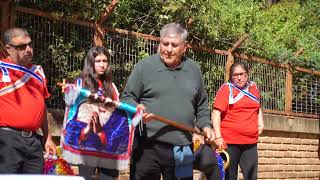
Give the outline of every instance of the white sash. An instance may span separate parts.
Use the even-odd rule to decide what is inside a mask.
[[[18,89],[24,85],[25,83],[29,81],[32,76],[28,73],[26,73],[26,74],[22,76],[22,78],[11,84],[2,88],[1,90],[0,88],[0,96],[2,96],[9,93],[14,91]],[[28,70],[34,72],[41,66],[33,66]]]
[[[38,80],[39,80],[42,84],[44,80],[43,80],[41,76],[37,75],[34,71],[31,70],[32,66],[30,69],[28,69],[22,66],[15,64],[8,63],[0,61],[0,63],[1,71],[2,71],[4,76],[6,77],[2,77],[7,80],[7,79],[5,78],[9,78],[10,82],[9,73],[7,70],[7,69],[11,69],[23,72],[30,75],[32,77]],[[40,72],[41,75],[44,75],[43,72]]]
[[[251,93],[249,91],[249,87],[253,85],[255,83],[251,82],[250,83],[245,89],[239,89],[239,88],[235,86],[231,83],[228,82],[229,90],[230,94],[229,92],[229,104],[234,104],[244,97],[245,96],[249,97],[251,99],[260,104],[260,99],[255,96]],[[232,87],[233,88],[238,89],[239,93],[236,97],[233,97]]]

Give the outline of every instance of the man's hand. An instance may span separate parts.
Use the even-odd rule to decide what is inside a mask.
[[[210,145],[212,141],[213,142],[215,138],[214,133],[212,129],[213,128],[205,127],[203,130],[203,131],[206,135],[205,141],[209,143]]]
[[[142,111],[143,112],[142,117],[143,122],[146,123],[152,120],[154,116],[154,114],[152,113],[147,113],[146,110],[145,106],[143,104],[139,104],[138,106],[137,104],[137,109]]]
[[[51,136],[47,138],[45,143],[45,147],[46,155],[52,154],[56,154],[56,146],[54,142],[52,140]]]
[[[43,134],[43,139],[45,142],[44,146],[46,153],[46,155],[52,154],[56,154],[56,146],[54,142],[53,143],[52,138],[50,134],[49,129],[50,129],[49,126],[47,118],[47,110],[46,105],[44,110],[43,117],[43,121],[41,125],[41,129]]]

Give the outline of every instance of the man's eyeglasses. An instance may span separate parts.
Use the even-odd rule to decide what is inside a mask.
[[[32,42],[28,42],[30,43],[17,45],[7,44],[10,46],[14,48],[14,49],[21,50],[25,50],[27,47],[28,45],[31,49],[32,47]]]
[[[245,72],[241,72],[243,73],[233,73],[233,75],[231,75],[235,78],[239,77],[237,76],[243,77],[247,75],[247,73]]]

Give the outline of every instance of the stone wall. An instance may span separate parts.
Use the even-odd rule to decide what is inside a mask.
[[[305,118],[270,115],[267,114],[264,116],[266,129],[259,138],[258,147],[259,162],[258,173],[258,178],[261,179],[310,179],[320,180],[319,142],[319,119],[311,119]]]
[[[258,177],[260,179],[315,179],[319,180],[320,176],[319,144],[319,135],[317,134],[287,132],[271,131],[267,131],[259,138],[258,149],[259,160]]]
[[[320,138],[319,129],[319,119],[315,119],[296,117],[291,117],[276,115],[266,114],[264,115],[265,125],[265,130],[259,138],[258,145],[259,164],[258,171],[258,179],[268,179],[272,180],[279,179],[302,180],[300,179],[316,180],[320,180],[320,171],[319,136]],[[55,136],[59,136],[61,128],[63,116],[63,111],[50,109],[49,112],[49,121],[51,126],[51,130]],[[129,170],[121,172],[120,180],[129,180]],[[198,171],[194,171],[194,180],[198,180],[200,175]],[[240,171],[239,175],[239,179],[243,179]]]

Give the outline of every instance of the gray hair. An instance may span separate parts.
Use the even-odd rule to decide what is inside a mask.
[[[18,37],[20,37],[29,36],[29,35],[26,29],[21,28],[17,28],[18,27],[14,28],[11,28],[5,31],[4,33],[4,37],[3,37],[5,44],[9,44],[13,38]]]
[[[187,39],[188,33],[186,29],[187,28],[184,28],[181,24],[173,22],[174,23],[165,24],[167,25],[163,26],[160,32],[160,38],[162,38],[170,34],[179,35],[180,35],[181,39],[184,41],[188,40]]]

